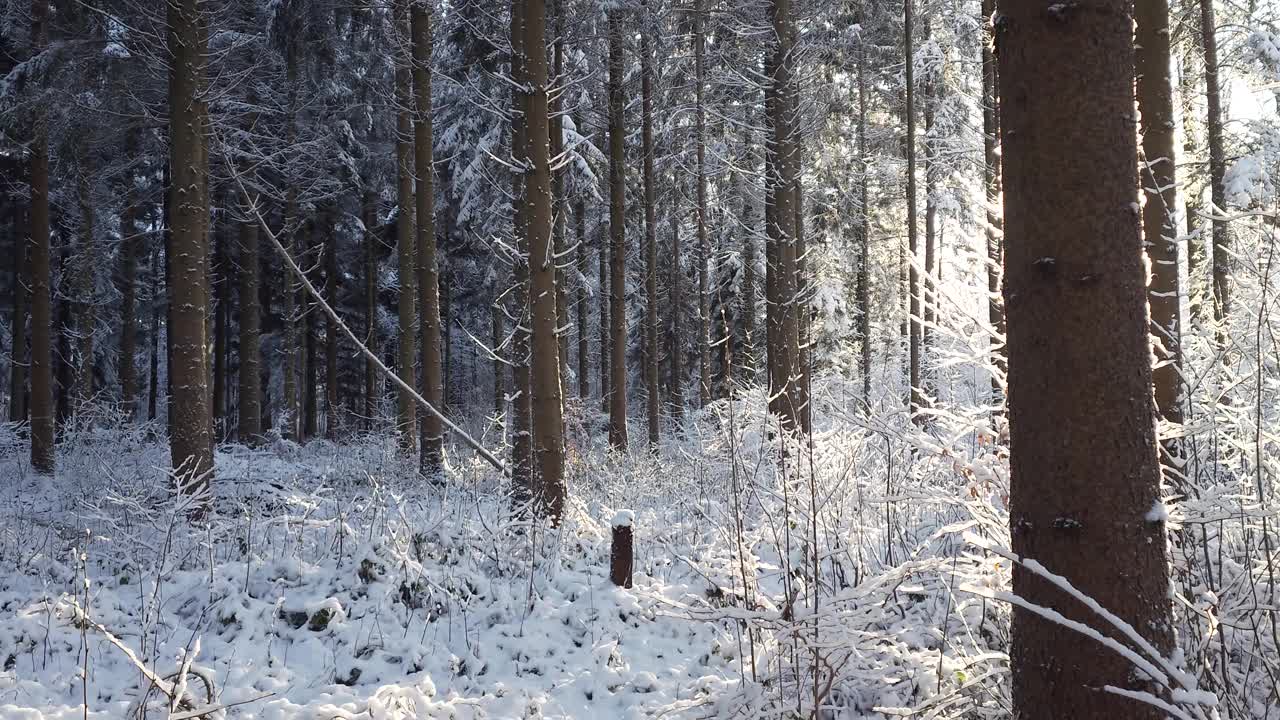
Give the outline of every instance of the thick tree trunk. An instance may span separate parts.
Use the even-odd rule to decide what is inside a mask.
[[[417,276],[419,296],[419,323],[422,376],[420,391],[427,401],[437,407],[443,407],[444,396],[441,363],[441,326],[439,276],[434,218],[433,135],[432,129],[431,70],[432,43],[430,10],[422,0],[416,0],[412,8],[413,83],[416,111],[414,117],[415,172],[417,177]],[[428,413],[422,418],[420,466],[423,473],[433,476],[440,472],[443,452],[443,426],[439,419]]]
[[[303,378],[303,429],[301,436],[304,441],[315,439],[319,434],[319,390],[318,325],[317,318],[320,311],[313,298],[308,293],[304,300],[305,308],[302,319],[304,337]],[[320,223],[314,217],[307,220],[305,236],[308,246],[304,253],[310,257],[314,257],[317,250],[322,250],[323,240],[317,245],[317,227]],[[313,260],[308,259],[308,265],[312,267],[310,281],[320,287],[320,278],[316,276],[319,270]]]
[[[536,506],[541,514],[556,524],[563,517],[566,493],[563,475],[564,458],[562,404],[557,333],[556,265],[552,242],[552,184],[548,143],[541,141],[548,136],[548,70],[545,52],[545,2],[541,0],[523,0],[523,40],[520,47],[525,51],[520,78],[527,91],[523,104],[527,114],[526,170],[523,195],[525,242],[529,250],[529,308],[532,339],[531,376],[533,447],[536,474]]]
[[[660,390],[658,380],[659,351],[658,344],[658,264],[655,207],[653,122],[653,71],[649,33],[642,30],[641,41],[643,171],[646,268],[646,347],[644,360],[647,397],[648,439],[651,447],[657,448],[660,437]],[[652,18],[646,1],[644,8],[646,25],[651,25]]]
[[[171,459],[179,489],[193,493],[203,491],[213,470],[211,417],[209,407],[206,322],[208,295],[206,290],[208,199],[204,169],[205,122],[199,94],[205,69],[205,48],[200,17],[200,0],[176,0],[168,4],[168,42],[171,59],[169,82],[170,191],[171,222],[170,245],[166,252],[169,282],[169,332],[172,429]]]
[[[793,53],[794,27],[790,0],[773,0],[770,7],[770,16],[776,37],[770,69],[772,73],[768,91],[771,96],[768,108],[771,119],[773,152],[770,179],[773,186],[773,210],[769,230],[772,258],[767,268],[774,297],[767,308],[773,317],[768,321],[775,335],[770,342],[770,410],[779,417],[785,429],[802,429],[803,402],[797,303],[798,298],[797,231],[798,172],[799,162],[796,134],[794,57]]]
[[[602,412],[608,412],[612,395],[610,374],[611,366],[609,312],[611,299],[609,273],[609,238],[603,229],[603,224],[598,224],[596,233],[598,250],[598,315],[600,396]]]
[[[915,116],[913,27],[914,15],[913,0],[904,0],[904,36],[906,96],[906,133],[905,144],[907,160],[906,172],[908,255],[906,270],[908,277],[909,366],[908,370],[909,390],[909,412],[915,422],[921,420],[922,397],[920,383],[922,327],[920,322],[921,310],[920,278],[916,263],[918,256],[918,223],[916,169],[916,131]]]
[[[1204,55],[1210,183],[1210,192],[1214,215],[1225,213],[1225,163],[1222,107],[1216,33],[1217,28],[1212,0],[1200,0],[1201,14],[1202,47]],[[1212,267],[1214,310],[1214,318],[1218,325],[1218,342],[1225,343],[1231,306],[1230,278],[1231,272],[1231,255],[1229,230],[1225,221],[1213,220],[1212,224]]]
[[[227,412],[226,402],[228,337],[229,327],[228,306],[229,302],[228,279],[228,253],[226,245],[227,226],[225,222],[214,222],[211,218],[212,228],[212,241],[214,245],[212,279],[215,303],[213,329],[214,333],[211,402],[214,442],[222,441],[227,435],[226,418]],[[225,202],[225,194],[219,193],[220,202]]]
[[[937,166],[936,147],[933,134],[938,99],[938,88],[934,74],[930,73],[923,84],[923,110],[925,129],[923,168],[925,179],[925,221],[924,278],[920,289],[923,315],[921,338],[922,366],[921,370],[922,396],[931,397],[935,391],[930,364],[934,339],[932,326],[936,321],[936,258],[939,229],[937,201],[939,170]],[[932,39],[932,22],[926,17],[923,42],[927,45]]]
[[[1000,212],[1001,172],[998,150],[999,123],[997,89],[997,66],[991,43],[985,37],[982,46],[984,161],[984,181],[986,208],[985,218],[986,226],[988,300],[988,322],[1001,335],[1005,333],[1004,311],[1000,296],[1003,268],[1002,216]],[[998,374],[1007,373],[1007,350],[998,340],[992,340],[991,360]],[[993,404],[1001,402],[1002,387],[1000,378],[993,374],[991,386]],[[984,23],[988,22],[995,12],[995,0],[983,0],[982,8]]]
[[[742,222],[742,254],[743,276],[738,303],[738,311],[742,321],[742,345],[739,362],[742,380],[749,385],[754,383],[757,375],[756,317],[757,285],[757,249],[752,202],[744,188],[741,194],[743,206],[741,218]]]
[[[151,308],[148,331],[149,353],[148,384],[147,417],[149,421],[154,421],[157,416],[157,406],[158,402],[160,314],[161,304],[159,297],[159,293],[153,285],[149,298]],[[159,263],[158,253],[154,252],[150,256],[151,278],[159,278],[162,273],[157,267]]]
[[[417,347],[417,325],[415,287],[416,255],[414,188],[414,140],[411,111],[412,103],[411,71],[407,60],[397,59],[395,75],[395,92],[397,108],[396,162],[398,211],[397,218],[398,276],[399,282],[398,305],[399,332],[396,371],[401,380],[410,387],[416,386],[415,358]],[[409,456],[416,450],[416,410],[413,397],[402,387],[398,392],[398,417],[397,426],[402,450]],[[397,0],[394,11],[397,32],[407,41],[410,22],[408,0]]]
[[[566,250],[567,219],[564,192],[564,170],[553,171],[552,180],[552,209],[554,220],[553,230],[556,276],[557,327],[560,371],[566,375],[569,370],[569,314],[566,275],[563,264]],[[562,93],[568,91],[563,86],[549,94],[550,156],[554,164],[564,151],[564,138],[562,118]],[[564,40],[564,0],[552,0],[552,7],[555,17],[555,33],[552,74],[549,80],[563,85]]]
[[[1167,422],[1181,424],[1183,417],[1180,395],[1181,340],[1180,321],[1182,295],[1179,280],[1179,237],[1176,214],[1177,198],[1173,93],[1170,76],[1171,57],[1168,0],[1137,0],[1135,4],[1136,91],[1141,120],[1142,150],[1146,160],[1139,165],[1139,182],[1145,193],[1142,221],[1145,243],[1152,273],[1147,292],[1152,334],[1157,340],[1156,357],[1160,364],[1152,370],[1157,411]],[[1165,466],[1171,474],[1177,472],[1176,447],[1169,446]]]
[[[623,32],[617,9],[609,11],[608,43],[609,47],[609,144],[610,166],[610,371],[612,382],[609,398],[609,441],[612,447],[622,449],[627,447],[627,401],[625,275],[626,248],[625,235],[625,157],[624,153],[625,131],[623,114],[625,102],[622,85],[624,81]]]
[[[1006,262],[1005,293],[1008,328],[1011,449],[1010,517],[1013,552],[1059,575],[1138,631],[1167,656],[1173,645],[1165,526],[1152,512],[1161,507],[1151,383],[1142,242],[1136,206],[1138,184],[1134,122],[1132,5],[1124,0],[1094,0],[1047,11],[1034,3],[1000,0],[998,50],[1005,191]],[[1128,660],[1099,648],[1062,624],[1014,607],[1011,656],[1014,716],[1044,718],[1163,718],[1165,712],[1099,688],[1107,685],[1146,691]],[[1098,628],[1098,618],[1024,565],[1014,565],[1013,592],[1025,601],[1053,608],[1070,619]]]
[[[705,67],[705,0],[694,0],[693,23],[695,66],[695,137],[696,163],[696,228],[698,244],[698,298],[699,319],[697,348],[699,367],[699,399],[702,407],[710,403],[712,396],[710,326],[710,269],[711,255],[707,224],[707,184],[705,156],[706,152],[705,91],[706,74]]]
[[[283,392],[281,434],[285,439],[298,441],[300,433],[301,408],[299,404],[298,361],[300,354],[298,347],[297,283],[292,274],[286,272],[282,290],[283,347],[281,351],[283,369],[282,388]],[[288,92],[287,144],[291,147],[296,143],[298,106],[297,91],[297,49],[295,43],[290,43],[286,51],[286,69]],[[297,256],[298,191],[297,186],[298,180],[290,175],[288,179],[282,232],[284,242],[291,255]]]
[[[31,423],[31,462],[33,469],[42,474],[53,474],[55,465],[54,440],[54,417],[52,365],[52,330],[48,139],[45,113],[40,110],[32,120],[33,137],[30,147],[30,219],[31,371],[30,415]],[[32,57],[42,51],[45,40],[48,0],[31,0],[31,29]]]

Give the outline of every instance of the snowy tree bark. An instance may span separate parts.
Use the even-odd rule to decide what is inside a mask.
[[[653,66],[648,29],[653,26],[651,10],[647,2],[642,2],[643,21],[646,27],[641,31],[642,116],[644,220],[646,267],[645,375],[647,399],[648,439],[651,447],[656,448],[660,438],[660,390],[658,380],[659,351],[658,344],[658,269],[655,206],[653,120]]]
[[[1126,0],[1097,0],[1065,6],[1061,12],[1014,0],[1000,0],[997,37],[1005,191],[1006,265],[1005,294],[1008,327],[1011,452],[1010,517],[1013,552],[1061,576],[1129,624],[1166,655],[1173,645],[1165,526],[1162,519],[1151,382],[1142,245],[1138,214],[1132,25]],[[1131,699],[1097,689],[1107,685],[1147,691],[1127,659],[1098,650],[1071,629],[1021,608],[1013,609],[1011,662],[1015,716],[1043,718],[1163,718],[1165,713]],[[1041,577],[1020,564],[1013,569],[1013,592],[1028,602],[1051,607],[1071,619],[1096,626],[1097,617]]]
[[[397,130],[395,147],[397,175],[397,225],[398,279],[399,283],[398,304],[399,335],[396,368],[397,375],[410,387],[416,384],[415,359],[417,350],[415,209],[414,200],[414,137],[412,123],[412,82],[409,58],[397,58],[395,73],[395,96],[397,108]],[[397,429],[400,437],[400,446],[407,455],[412,455],[416,448],[416,410],[412,396],[403,388],[399,388]],[[396,30],[403,52],[409,52],[409,0],[397,0],[393,11]]]
[[[431,70],[432,41],[430,9],[423,0],[415,0],[412,9],[413,88],[415,99],[414,129],[415,171],[417,179],[416,207],[417,225],[417,278],[419,297],[420,360],[422,368],[421,394],[432,405],[442,408],[444,399],[441,360],[441,325],[439,281],[434,215],[433,131],[432,125]],[[422,472],[430,476],[440,473],[443,450],[443,426],[439,419],[427,413],[422,419],[420,464]]]
[[[613,448],[625,449],[628,443],[627,432],[626,318],[625,269],[626,252],[625,233],[625,161],[624,151],[625,131],[623,114],[625,101],[622,86],[624,79],[623,46],[623,30],[617,8],[609,11],[608,32],[610,196],[610,373],[612,381],[609,397],[609,442]]]
[[[31,353],[30,358],[31,387],[30,398],[31,446],[31,466],[39,473],[53,475],[55,465],[54,442],[54,415],[52,369],[52,327],[49,198],[49,157],[46,113],[39,109],[32,121],[32,139],[29,152],[30,232]],[[42,51],[47,32],[48,0],[31,0],[31,33],[32,57]]]

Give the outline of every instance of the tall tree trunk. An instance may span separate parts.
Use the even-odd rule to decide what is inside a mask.
[[[793,53],[794,29],[791,0],[773,0],[770,7],[770,17],[776,37],[770,69],[772,74],[768,91],[772,98],[768,108],[771,116],[773,159],[771,176],[774,209],[769,227],[770,243],[775,248],[768,269],[774,296],[767,309],[775,317],[768,322],[773,328],[770,357],[770,410],[778,416],[786,429],[802,429],[803,399],[801,391],[802,373],[800,367],[799,328],[797,306],[798,276],[796,234],[798,175],[799,163],[796,133],[794,57]]]
[[[364,229],[364,286],[365,342],[368,347],[376,349],[380,347],[377,330],[377,310],[378,272],[376,246],[378,240],[374,227],[376,220],[375,194],[367,186],[362,194],[361,209],[362,222]],[[364,394],[364,424],[366,429],[373,430],[378,403],[377,371],[371,358],[365,357],[363,368]]]
[[[420,349],[422,369],[421,391],[425,399],[436,407],[443,407],[443,393],[441,359],[441,326],[439,278],[434,218],[433,137],[432,127],[431,70],[432,39],[430,11],[423,0],[415,0],[412,11],[413,86],[416,109],[414,122],[415,173],[417,177],[417,245]],[[433,477],[440,472],[443,452],[443,427],[438,417],[428,413],[422,418],[420,466],[423,473]]]
[[[1176,218],[1177,198],[1173,93],[1170,75],[1171,56],[1168,0],[1137,0],[1135,4],[1136,91],[1141,120],[1142,150],[1146,160],[1139,165],[1139,182],[1146,196],[1142,219],[1144,237],[1152,274],[1147,294],[1150,311],[1151,332],[1158,340],[1156,358],[1162,363],[1153,369],[1155,403],[1162,418],[1171,423],[1180,424],[1183,418],[1180,396],[1181,338],[1180,330],[1181,292],[1179,281],[1179,236]],[[1178,471],[1177,448],[1171,445],[1164,461],[1171,478]]]
[[[757,248],[752,201],[744,187],[741,193],[743,205],[742,216],[742,254],[743,278],[738,301],[738,309],[742,322],[742,349],[739,360],[742,379],[749,385],[755,382],[757,367],[756,327],[757,273]]]
[[[96,325],[95,278],[96,265],[95,216],[91,191],[90,166],[82,159],[79,166],[78,197],[81,218],[79,251],[75,263],[76,272],[74,285],[76,316],[76,352],[78,363],[75,372],[75,407],[77,411],[92,402],[95,391],[94,380],[94,337]]]
[[[121,296],[120,316],[121,324],[120,344],[117,363],[121,402],[128,419],[132,420],[137,417],[137,398],[138,390],[136,357],[137,351],[137,256],[140,244],[135,221],[138,202],[133,173],[128,171],[125,176],[124,206],[120,216],[120,261],[119,289]],[[137,146],[137,131],[131,130],[125,134],[125,155],[131,162]]]
[[[148,383],[147,417],[149,421],[154,421],[157,416],[157,406],[158,402],[160,314],[161,304],[158,291],[153,284],[149,295],[150,313],[150,318],[148,330],[149,354]],[[162,272],[158,269],[159,261],[159,254],[153,251],[150,257],[151,278],[159,278]]]
[[[580,195],[574,207],[577,273],[575,285],[575,300],[578,335],[577,355],[578,367],[578,394],[581,399],[587,399],[590,394],[590,367],[588,325],[588,308],[586,302],[586,279],[588,271],[588,260],[586,240],[586,204]]]
[[[511,133],[512,159],[517,170],[512,173],[513,230],[516,239],[517,255],[513,260],[513,279],[515,288],[512,304],[515,324],[512,335],[512,407],[513,419],[511,426],[513,461],[512,493],[514,502],[518,507],[534,500],[535,489],[530,360],[529,308],[530,288],[529,208],[525,190],[532,147],[541,143],[530,143],[530,94],[519,91],[519,86],[527,81],[526,67],[531,55],[542,55],[541,44],[536,52],[528,51],[525,46],[526,34],[525,14],[528,9],[528,0],[512,0],[510,41],[512,48],[511,66],[513,115]]]
[[[991,45],[984,36],[981,56],[983,81],[984,180],[986,211],[985,215],[986,227],[988,302],[988,323],[1002,336],[1005,330],[1004,311],[999,297],[1003,270],[1002,218],[1000,213],[1001,181],[1000,159],[998,151],[999,120],[997,90],[997,65]],[[1003,344],[993,338],[991,360],[998,374],[1007,373],[1007,351]],[[993,374],[991,384],[993,404],[999,402],[1002,392],[1001,380]],[[995,13],[995,0],[983,0],[982,9],[985,24]]]
[[[1190,167],[1201,162],[1204,142],[1202,120],[1196,117],[1198,100],[1203,94],[1195,68],[1202,66],[1203,56],[1200,48],[1203,38],[1198,4],[1199,0],[1190,3],[1191,10],[1184,13],[1180,20],[1184,45],[1179,57],[1179,82],[1183,144],[1182,151],[1183,166]],[[1204,301],[1205,297],[1203,277],[1205,266],[1205,253],[1203,229],[1200,217],[1204,186],[1197,174],[1184,173],[1185,234],[1187,239],[1187,286],[1185,290],[1191,325],[1202,325],[1208,308]]]
[[[601,401],[602,409],[607,414],[612,395],[610,371],[611,367],[609,312],[611,299],[609,273],[609,237],[604,231],[602,223],[598,223],[596,232],[598,249],[598,267],[597,271],[599,296],[598,300],[599,368]]]
[[[933,396],[934,390],[932,373],[928,366],[932,356],[933,334],[932,324],[936,322],[936,258],[939,230],[937,213],[938,171],[936,155],[936,143],[933,136],[938,98],[938,89],[934,73],[930,72],[923,84],[923,111],[925,126],[924,156],[923,160],[926,191],[925,218],[924,277],[920,290],[923,316],[921,335],[922,363],[926,366],[921,368],[922,396]],[[926,17],[923,40],[926,45],[932,41],[932,22]]]
[[[415,145],[412,124],[412,85],[410,63],[405,59],[396,59],[395,92],[397,108],[396,162],[397,166],[397,234],[399,290],[398,303],[399,334],[396,372],[408,387],[416,385],[415,359],[417,321],[416,317],[415,276],[416,249],[415,245],[414,164]],[[411,394],[403,388],[398,390],[398,429],[401,449],[409,456],[416,450],[416,408]],[[410,19],[408,0],[396,0],[394,11],[396,31],[403,39],[408,40]]]
[[[259,282],[260,268],[258,226],[255,222],[245,221],[239,224],[239,246],[238,253],[239,275],[238,295],[239,309],[239,375],[238,436],[241,442],[248,445],[257,445],[261,439],[261,384]],[[256,198],[248,202],[251,207],[256,202]]]
[[[711,255],[707,224],[706,134],[705,107],[705,0],[694,0],[693,23],[695,66],[695,139],[696,161],[696,228],[698,244],[698,286],[699,332],[697,345],[699,368],[699,400],[703,407],[712,400],[711,355],[710,332],[711,325],[710,308],[710,269]]]
[[[913,0],[904,0],[904,35],[906,98],[905,112],[906,116],[907,195],[908,255],[907,264],[909,303],[909,412],[913,419],[919,422],[922,399],[920,384],[921,350],[922,330],[920,321],[921,305],[920,279],[916,263],[918,256],[918,224],[916,170],[916,131],[915,116],[913,26],[914,16]]]
[[[504,383],[507,365],[497,354],[498,348],[502,345],[504,338],[504,314],[501,305],[502,301],[496,289],[490,307],[491,333],[491,342],[490,347],[494,350],[493,369],[493,406],[495,419],[501,421],[506,405]]]
[[[32,121],[33,138],[30,147],[30,219],[31,373],[30,413],[31,423],[31,465],[38,473],[52,475],[55,467],[52,359],[52,331],[48,138],[45,112],[39,109]],[[41,51],[46,40],[46,24],[49,0],[31,0],[31,40],[33,57]]]
[[[304,297],[304,308],[302,316],[303,348],[303,369],[302,373],[303,411],[301,439],[308,442],[319,435],[318,419],[319,415],[319,378],[318,337],[317,317],[320,311],[318,306],[308,292]],[[317,251],[322,250],[323,240],[317,241],[319,220],[314,216],[308,218],[304,225],[304,234],[306,246],[302,251],[307,260],[311,283],[318,287],[323,287],[318,275],[319,269],[311,258],[318,257]]]
[[[200,0],[176,0],[168,4],[168,42],[170,55],[169,104],[171,238],[167,253],[169,285],[169,341],[171,360],[172,413],[171,460],[179,487],[188,492],[204,491],[213,468],[211,416],[209,411],[208,372],[206,349],[207,281],[203,274],[207,271],[207,179],[202,158],[206,139],[203,109],[199,96],[205,70],[205,43],[201,29]]]
[[[326,315],[325,340],[325,406],[326,410],[325,437],[331,440],[336,439],[339,426],[339,393],[338,354],[339,331],[334,320]],[[326,302],[332,307],[337,307],[338,293],[337,229],[335,225],[335,208],[331,205],[326,205],[322,212],[325,278],[324,290]]]
[[[655,209],[653,119],[653,71],[648,27],[652,25],[652,16],[647,2],[643,2],[645,30],[641,34],[642,113],[643,169],[646,268],[646,324],[645,376],[647,393],[648,439],[651,447],[657,448],[660,437],[660,390],[658,380],[659,351],[658,344],[658,264]]]
[[[522,87],[528,90],[523,103],[527,113],[526,137],[539,140],[526,142],[526,173],[523,194],[525,242],[529,250],[529,314],[532,334],[531,375],[533,446],[536,474],[536,504],[543,516],[556,523],[563,517],[566,493],[563,476],[564,456],[562,404],[557,333],[556,265],[552,240],[552,196],[549,144],[539,141],[548,136],[548,71],[545,51],[545,2],[541,0],[523,0],[523,40]]]
[[[1013,552],[1061,576],[1141,633],[1166,657],[1173,644],[1165,526],[1151,514],[1161,503],[1153,414],[1142,244],[1137,213],[1137,148],[1133,122],[1133,33],[1127,0],[1093,0],[1054,11],[1033,3],[999,0],[1000,26],[998,51],[1007,243],[1005,289],[1008,328],[1011,449],[1010,516]],[[1098,690],[1105,686],[1151,691],[1149,684],[1134,681],[1134,667],[1119,655],[1103,652],[1061,623],[1014,606],[1011,655],[1014,716],[1042,718],[1163,718],[1166,713],[1126,697]],[[1013,566],[1013,593],[1028,602],[1054,608],[1071,620],[1096,627],[1097,617],[1024,565]]]
[[[618,9],[611,9],[609,13],[608,26],[610,197],[610,360],[612,384],[609,399],[609,441],[612,447],[622,449],[627,447],[626,391],[627,387],[626,358],[627,340],[626,336],[625,277],[626,252],[625,233],[625,157],[624,153],[625,131],[623,114],[625,101],[622,85],[624,81],[623,34]]]
[[[300,433],[301,408],[299,404],[298,362],[300,355],[298,347],[297,288],[296,278],[286,271],[282,291],[282,317],[284,338],[281,361],[283,366],[282,391],[283,392],[281,434],[285,439],[298,441]],[[290,42],[286,50],[286,70],[288,93],[287,144],[291,147],[295,145],[297,137],[298,89],[297,44]],[[298,202],[298,180],[289,172],[282,231],[287,249],[296,257],[297,246]]]
[[[1225,161],[1219,67],[1216,37],[1217,28],[1212,0],[1200,0],[1201,14],[1202,47],[1204,55],[1210,182],[1212,209],[1214,216],[1225,212]],[[1226,327],[1231,308],[1230,280],[1231,268],[1229,226],[1223,221],[1215,219],[1212,223],[1212,264],[1214,317],[1219,326],[1218,339],[1220,344],[1225,342],[1227,331]]]
[[[211,410],[215,443],[226,437],[226,406],[227,364],[229,320],[228,313],[229,296],[228,287],[228,252],[226,246],[226,223],[210,221],[213,225],[212,237],[214,245],[214,265],[212,275],[215,307],[213,328],[214,332]],[[225,202],[225,198],[221,193],[219,197]]]
[[[556,170],[552,174],[553,231],[556,272],[556,290],[559,366],[562,372],[567,374],[569,367],[569,314],[566,275],[563,264],[566,250],[566,232],[567,222],[564,192],[564,170]],[[568,88],[561,87],[549,95],[550,109],[550,155],[553,163],[558,161],[564,150],[562,95]],[[563,84],[564,40],[564,0],[552,0],[552,10],[555,16],[555,30],[552,73],[550,81]]]
[[[673,176],[673,187],[670,196],[671,251],[670,260],[670,276],[668,286],[671,323],[671,333],[668,339],[668,354],[670,361],[669,395],[673,420],[677,427],[683,419],[684,401],[683,369],[682,365],[683,337],[681,320],[683,279],[682,256],[680,237],[679,192],[676,187],[677,182]]]
[[[859,307],[860,369],[862,380],[862,403],[864,410],[869,412],[871,400],[871,369],[872,363],[871,338],[870,267],[870,207],[869,186],[870,178],[867,134],[866,37],[859,35],[858,42],[857,73],[858,119],[859,194],[860,216],[857,226],[857,243],[859,256],[856,283],[857,302]]]

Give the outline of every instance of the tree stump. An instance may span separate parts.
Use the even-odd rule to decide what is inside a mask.
[[[615,515],[612,522],[612,539],[610,573],[610,578],[615,585],[626,588],[632,588],[632,579],[634,558],[633,551],[633,534],[632,527],[635,514],[629,510],[620,510]]]

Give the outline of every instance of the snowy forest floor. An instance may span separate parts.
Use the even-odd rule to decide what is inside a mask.
[[[141,428],[74,430],[61,444],[57,477],[40,479],[26,466],[24,440],[8,425],[0,436],[0,716],[8,720],[151,718],[594,718],[811,717],[815,696],[829,718],[883,718],[913,710],[931,717],[1007,716],[1007,607],[959,590],[961,583],[1003,586],[1009,569],[961,539],[964,529],[1000,537],[1005,483],[1002,454],[978,423],[923,451],[896,418],[865,418],[825,396],[812,446],[788,451],[798,461],[779,465],[760,396],[719,404],[693,417],[683,437],[666,440],[658,452],[608,453],[601,444],[597,415],[571,412],[570,514],[557,532],[523,523],[508,510],[502,479],[463,451],[450,447],[450,470],[440,486],[422,480],[386,436],[297,445],[277,440],[260,449],[228,444],[217,451],[213,512],[197,523],[167,490],[168,447]],[[622,590],[609,582],[610,521],[621,507],[635,511],[636,586]],[[158,685],[181,700],[172,714]]]

